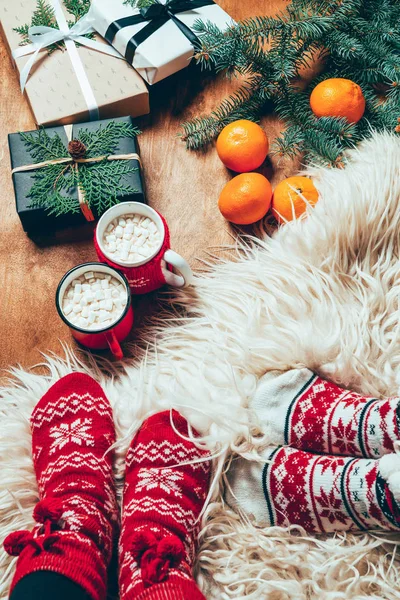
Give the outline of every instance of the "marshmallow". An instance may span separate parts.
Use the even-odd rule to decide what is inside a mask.
[[[64,306],[63,311],[65,315],[67,315],[71,313],[73,309],[72,305],[70,304],[66,304],[66,306]]]

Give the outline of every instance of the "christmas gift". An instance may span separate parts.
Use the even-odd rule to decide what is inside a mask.
[[[3,36],[15,61],[16,68],[20,76],[21,89],[25,91],[36,121],[40,125],[46,126],[130,115],[138,116],[149,112],[148,92],[145,84],[136,71],[122,59],[118,52],[97,35],[96,39],[84,11],[89,7],[89,0],[76,3],[63,4],[63,0],[20,0],[16,2],[0,0],[0,25]]]
[[[148,83],[153,84],[186,67],[193,55],[197,39],[194,29],[195,22],[200,19],[205,22],[210,22],[224,30],[233,22],[229,15],[211,0],[158,0],[146,8],[134,8],[125,0],[93,0],[89,15],[93,28],[120,52]]]
[[[39,234],[95,220],[106,210],[118,202],[129,201],[146,203],[138,144],[136,138],[138,131],[134,126],[131,117],[123,117],[118,119],[84,123],[79,125],[58,126],[25,133],[15,133],[8,136],[17,211],[25,231]]]

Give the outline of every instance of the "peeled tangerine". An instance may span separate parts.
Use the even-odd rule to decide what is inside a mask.
[[[267,178],[258,173],[244,173],[233,177],[224,187],[220,195],[218,205],[223,216],[229,221],[235,224],[245,225],[253,223],[263,218],[268,211],[271,204],[272,190],[271,185]]]
[[[277,185],[274,191],[272,199],[272,212],[279,223],[284,223],[298,218],[306,212],[308,205],[313,206],[317,203],[319,196],[317,191],[312,181],[308,177],[300,176],[293,176],[284,180]]]

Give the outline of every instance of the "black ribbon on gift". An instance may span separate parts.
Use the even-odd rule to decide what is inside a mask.
[[[140,9],[138,14],[128,16],[117,20],[110,24],[104,36],[107,42],[112,44],[117,34],[122,29],[134,25],[142,23],[147,23],[139,32],[130,39],[127,45],[125,53],[125,57],[128,63],[132,64],[137,47],[151,36],[167,22],[171,19],[194,47],[198,41],[197,37],[190,28],[183,23],[176,15],[182,12],[196,9],[215,4],[214,0],[171,0],[166,4],[161,4],[159,0],[155,0],[155,3],[145,8]]]

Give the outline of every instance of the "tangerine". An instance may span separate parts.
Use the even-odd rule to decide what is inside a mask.
[[[362,117],[365,110],[365,99],[360,86],[351,80],[343,78],[330,78],[320,83],[315,87],[310,96],[310,105],[313,112],[317,117],[344,117],[351,123],[357,123]]]
[[[305,213],[308,205],[314,206],[317,203],[319,195],[312,181],[308,177],[300,176],[293,176],[284,180],[277,185],[274,191],[272,199],[272,212],[279,223],[284,223],[298,218]]]
[[[272,193],[271,185],[267,178],[258,173],[243,173],[232,178],[223,188],[219,198],[218,205],[223,216],[229,221],[235,224],[245,225],[253,223],[263,218],[270,208]]]
[[[233,122],[224,127],[217,139],[216,146],[217,152],[220,159],[227,168],[240,173],[252,171],[260,166],[264,161],[268,153],[269,148],[269,144],[267,136],[264,130],[257,124],[249,120],[242,119]]]

